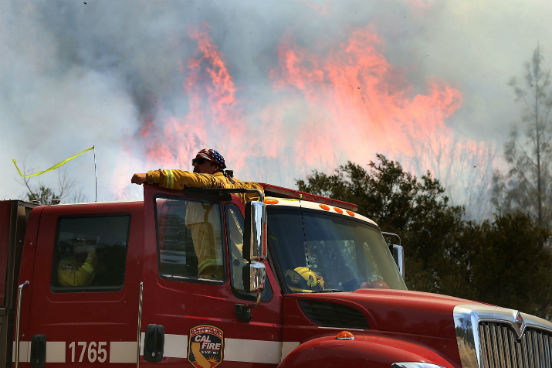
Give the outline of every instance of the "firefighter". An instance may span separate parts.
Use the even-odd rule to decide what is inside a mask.
[[[201,149],[192,161],[193,172],[171,169],[162,169],[150,171],[146,173],[135,173],[130,181],[137,184],[157,184],[164,188],[180,190],[187,188],[237,188],[258,189],[262,191],[262,187],[256,183],[244,182],[235,179],[230,171],[225,170],[226,166],[223,156],[214,149]],[[217,264],[215,232],[213,225],[214,221],[209,220],[210,216],[217,216],[216,211],[212,211],[213,205],[199,202],[190,202],[186,210],[186,226],[190,229],[196,255],[198,259],[198,276],[202,278],[217,279],[222,278],[222,265]],[[258,195],[246,193],[247,194],[238,194],[243,202],[258,199]]]
[[[225,161],[222,155],[213,149],[202,149],[197,153],[196,157],[192,160],[193,172],[174,169],[162,169],[149,171],[146,173],[135,173],[132,178],[131,182],[139,185],[144,183],[151,184],[157,184],[164,188],[180,190],[187,188],[243,188],[264,190],[259,184],[251,182],[243,182],[233,178],[232,172],[226,169]],[[238,194],[244,203],[247,201],[258,199],[258,195],[246,193],[247,194]]]
[[[93,247],[86,247],[84,239],[73,239],[72,244],[69,248],[69,254],[59,261],[57,271],[59,285],[75,287],[80,286],[88,286],[93,282],[95,274],[96,260],[96,255]]]

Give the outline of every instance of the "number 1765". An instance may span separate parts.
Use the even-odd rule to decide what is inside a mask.
[[[99,342],[91,341],[93,342],[80,341],[76,342],[74,341],[69,344],[69,348],[71,352],[71,362],[75,362],[78,354],[78,362],[83,362],[86,357],[88,363],[93,363],[97,362],[102,363],[107,361],[108,354],[107,347],[107,342],[103,341]]]

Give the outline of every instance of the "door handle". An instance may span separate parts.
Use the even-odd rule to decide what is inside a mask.
[[[44,368],[46,361],[46,336],[42,334],[37,334],[32,336],[31,343],[31,349],[30,362],[32,368]]]
[[[151,362],[159,362],[163,359],[164,351],[164,327],[160,325],[151,324],[146,327],[144,342],[144,360]]]

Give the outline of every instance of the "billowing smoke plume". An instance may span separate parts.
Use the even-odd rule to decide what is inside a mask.
[[[490,180],[496,144],[491,140],[497,120],[512,114],[506,108],[492,115],[483,99],[500,84],[500,97],[509,96],[505,82],[514,71],[493,77],[493,86],[479,89],[461,78],[470,74],[476,78],[493,68],[487,64],[476,70],[473,59],[462,69],[454,45],[466,45],[442,17],[457,21],[468,8],[440,5],[420,0],[385,2],[375,1],[219,2],[189,1],[84,1],[1,2],[0,7],[0,125],[3,137],[1,170],[5,173],[0,194],[5,199],[25,192],[10,159],[14,156],[27,172],[40,170],[95,144],[98,162],[99,200],[139,198],[141,188],[129,184],[132,173],[163,167],[190,168],[193,155],[202,147],[219,149],[240,179],[266,181],[289,186],[315,169],[328,172],[348,160],[365,165],[379,152],[401,161],[406,168],[419,174],[429,170],[444,181],[456,201],[481,202]],[[66,165],[63,171],[89,200],[94,200],[94,167],[91,155],[84,155]],[[56,172],[32,180],[55,184]]]

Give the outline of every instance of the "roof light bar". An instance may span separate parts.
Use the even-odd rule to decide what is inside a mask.
[[[358,211],[358,206],[354,203],[342,201],[308,193],[292,189],[287,188],[264,183],[258,183],[264,188],[265,195],[275,197],[298,199],[319,203],[343,208],[347,210],[354,211]]]

